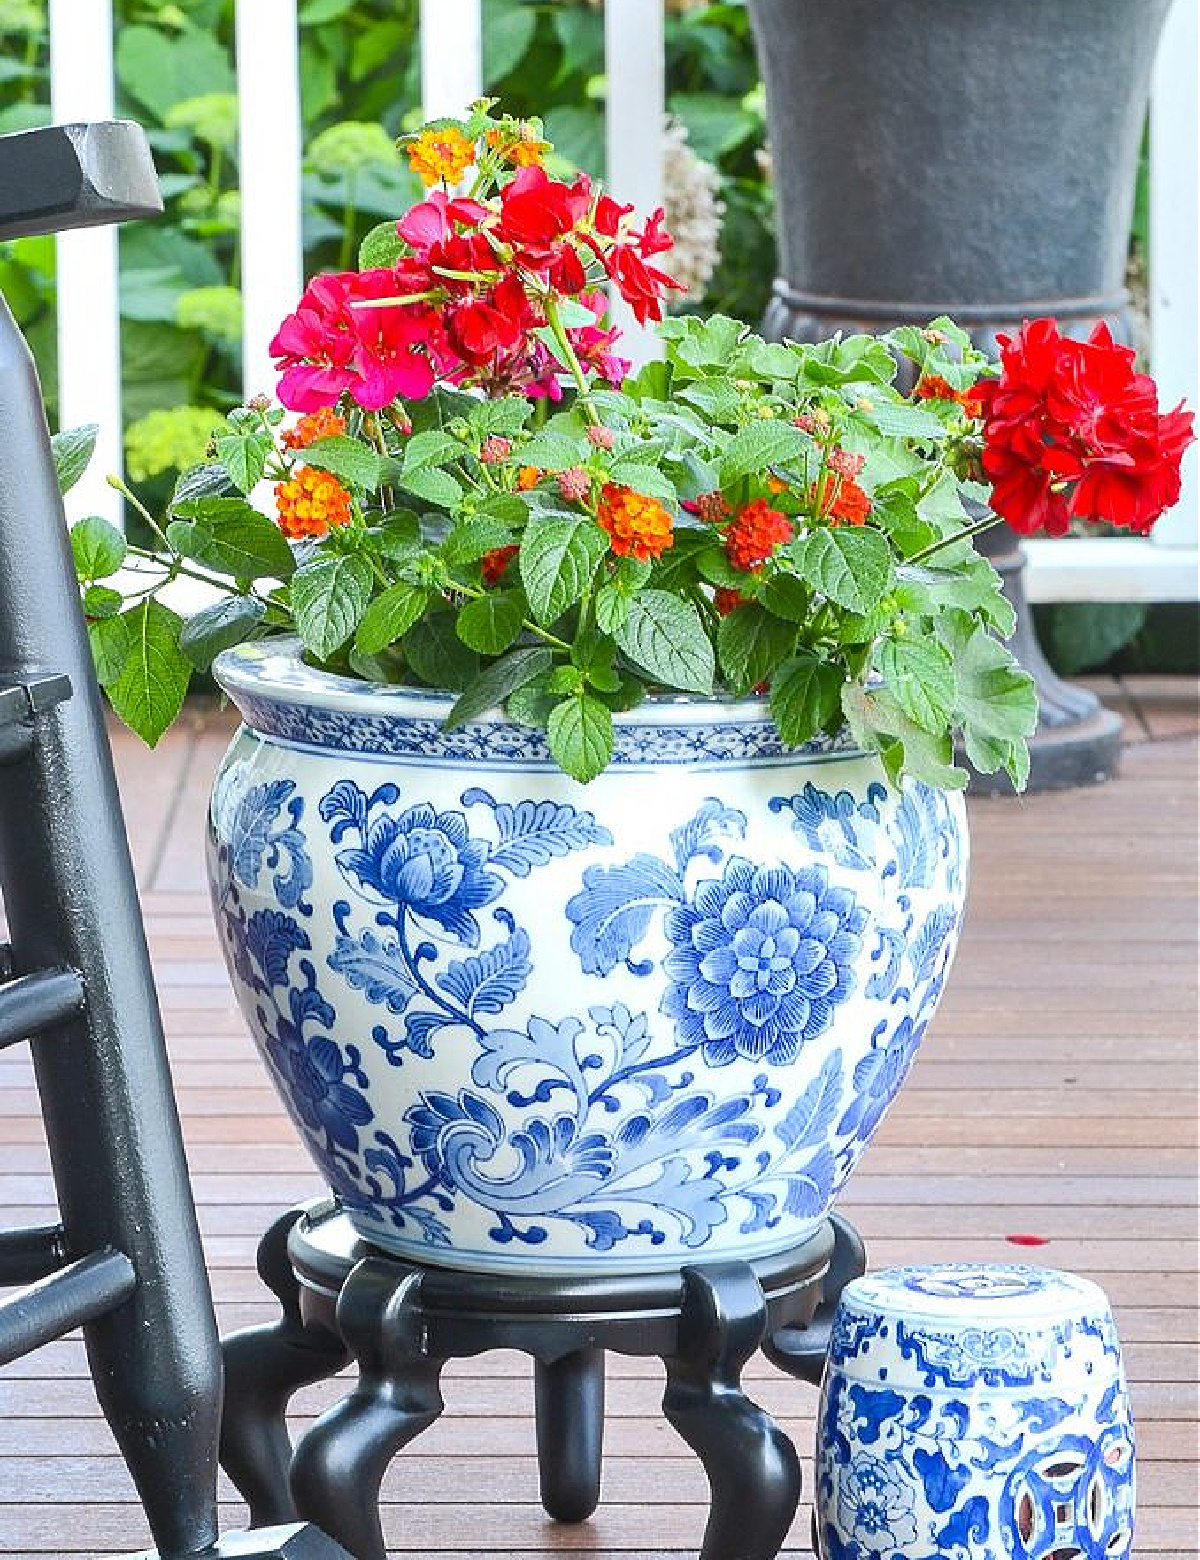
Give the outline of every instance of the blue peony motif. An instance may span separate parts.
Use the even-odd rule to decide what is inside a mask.
[[[842,1474],[838,1494],[839,1521],[843,1529],[862,1545],[865,1553],[871,1555],[901,1550],[917,1541],[914,1494],[902,1475],[880,1458],[869,1454],[856,1456]]]
[[[758,867],[741,857],[731,857],[721,879],[701,882],[690,902],[669,907],[664,928],[673,946],[663,965],[672,983],[662,1001],[662,1012],[675,1019],[682,1042],[701,1045],[709,1066],[725,1066],[739,1057],[785,1066],[794,1061],[802,1044],[828,1029],[835,1009],[854,988],[853,962],[859,951],[868,914],[849,890],[830,887],[826,870],[818,864],[795,872],[786,867]]]
[[[340,869],[358,880],[364,890],[421,918],[438,923],[460,941],[476,947],[480,931],[473,912],[498,898],[504,885],[500,877],[486,869],[490,849],[485,842],[471,839],[464,814],[456,811],[437,812],[430,803],[421,802],[398,814],[382,813],[361,830],[361,847],[340,852],[336,858]]]

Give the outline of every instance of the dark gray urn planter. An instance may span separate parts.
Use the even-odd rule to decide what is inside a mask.
[[[778,217],[779,275],[763,326],[767,336],[813,341],[839,330],[880,330],[949,313],[987,350],[1026,318],[1053,313],[1070,334],[1086,335],[1100,318],[1127,338],[1125,272],[1137,160],[1157,42],[1172,0],[749,0],[765,85]],[[985,548],[1001,572],[1020,619],[1012,649],[1037,680],[1042,715],[1032,747],[1031,787],[1040,789],[1104,780],[1115,770],[1121,722],[1090,694],[1055,677],[1038,646],[1023,588],[1017,536],[1005,526],[985,536]],[[1004,789],[1004,783],[978,776],[981,789]]]

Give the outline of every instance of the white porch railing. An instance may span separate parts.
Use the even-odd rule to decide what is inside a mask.
[[[300,174],[301,128],[297,66],[297,0],[236,0],[236,50],[240,80],[253,86],[240,94],[241,262],[244,303],[244,383],[247,395],[272,387],[274,377],[266,346],[279,319],[293,307],[302,285]],[[1166,26],[1156,74],[1152,112],[1151,291],[1155,370],[1166,402],[1200,404],[1197,340],[1197,188],[1200,183],[1196,104],[1197,8],[1193,0],[1178,0]],[[72,519],[86,513],[115,513],[115,498],[103,474],[121,469],[119,341],[115,242],[110,232],[65,234],[59,238],[59,402],[64,425],[97,420],[103,429],[99,455],[91,475],[70,494]],[[1149,539],[1073,539],[1029,543],[1029,593],[1034,600],[1196,600],[1200,533],[1200,480],[1195,449],[1188,458],[1183,501]],[[659,139],[665,101],[662,0],[606,0],[607,154],[610,187],[645,210],[661,201]],[[110,117],[113,103],[111,0],[49,0],[54,117],[58,120]],[[481,93],[481,0],[420,0],[422,103],[427,115],[457,112]],[[654,346],[630,317],[619,317],[637,359],[651,355]]]

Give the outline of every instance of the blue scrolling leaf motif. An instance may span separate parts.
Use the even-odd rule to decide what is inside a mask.
[[[837,1049],[827,1058],[818,1076],[808,1086],[800,1098],[774,1130],[785,1146],[789,1155],[797,1155],[809,1148],[825,1145],[829,1137],[840,1099],[842,1084],[841,1052]]]
[[[472,1065],[472,1080],[481,1088],[504,1090],[516,1069],[533,1064],[542,1074],[548,1071],[566,1084],[575,1095],[581,1118],[587,1107],[587,1088],[577,1052],[576,1042],[583,1029],[582,1023],[571,1016],[556,1025],[536,1016],[530,1018],[526,1032],[510,1029],[496,1029],[478,1036],[481,1052]],[[542,1080],[536,1098],[545,1100],[555,1080]]]
[[[802,1169],[789,1172],[787,1179],[787,1187],[784,1208],[788,1214],[801,1217],[819,1217],[828,1206],[833,1194],[836,1172],[836,1158],[829,1146],[821,1145]]]
[[[684,901],[685,891],[677,873],[659,859],[640,852],[627,864],[615,867],[588,866],[583,872],[583,889],[567,902],[567,915],[573,924],[571,947],[578,956],[584,973],[607,975],[621,962],[628,962],[636,944],[642,939],[656,910]]]
[[[369,1002],[386,1006],[394,1014],[400,1014],[418,989],[412,977],[402,951],[395,940],[384,941],[370,929],[361,932],[357,939],[346,935],[339,936],[327,961],[330,968],[341,974],[353,988],[363,991]]]
[[[436,978],[436,984],[457,1001],[463,1010],[472,1017],[479,1013],[495,1015],[511,1002],[523,988],[531,972],[530,941],[527,933],[519,927],[508,939],[485,951],[462,960],[454,960]]]
[[[245,926],[244,939],[246,952],[257,965],[270,987],[288,985],[288,967],[292,952],[310,950],[311,944],[308,934],[290,917],[278,911],[260,910],[251,915]]]
[[[722,851],[716,841],[720,836],[744,838],[747,822],[746,814],[739,809],[726,806],[719,799],[710,797],[705,799],[697,813],[685,824],[671,831],[670,837],[679,873],[683,874],[692,859],[700,855],[715,863],[721,859]]]
[[[492,809],[499,835],[498,842],[491,852],[489,864],[503,869],[518,877],[526,877],[534,867],[546,865],[551,859],[591,845],[610,845],[614,842],[608,829],[597,823],[592,813],[564,803],[526,800],[513,804],[497,802],[490,792],[473,786],[462,793],[461,800],[465,807],[481,804]]]

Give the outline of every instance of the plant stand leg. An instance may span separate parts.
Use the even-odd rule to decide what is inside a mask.
[[[224,1340],[225,1392],[220,1448],[220,1462],[248,1504],[252,1528],[295,1522],[297,1516],[288,1481],[293,1449],[286,1428],[286,1407],[299,1388],[331,1377],[347,1363],[350,1353],[334,1333],[305,1326],[300,1313],[300,1290],[287,1255],[287,1238],[303,1210],[294,1209],[277,1220],[259,1243],[257,1263],[261,1279],[280,1301],[282,1316],[277,1322],[237,1332]]]
[[[771,1362],[786,1373],[818,1387],[821,1382],[834,1318],[842,1292],[848,1283],[865,1273],[867,1263],[865,1246],[857,1230],[841,1214],[831,1215],[835,1239],[829,1266],[822,1280],[821,1301],[810,1323],[804,1328],[782,1328],[763,1341],[763,1352]]]
[[[425,1355],[419,1303],[422,1276],[412,1270],[397,1280],[396,1264],[372,1257],[360,1262],[346,1281],[337,1302],[338,1329],[360,1368],[358,1389],[322,1416],[299,1442],[292,1461],[291,1486],[299,1512],[343,1545],[356,1560],[387,1560],[378,1506],[382,1478],[394,1455],[436,1420],[444,1407],[438,1381],[444,1361]]]
[[[783,1546],[801,1494],[801,1469],[794,1445],[772,1418],[741,1391],[741,1370],[763,1341],[768,1320],[762,1288],[750,1268],[738,1262],[683,1269],[684,1290],[677,1356],[666,1361],[667,1383],[663,1404],[666,1417],[701,1459],[713,1494],[700,1560],[774,1560]]]
[[[535,1394],[538,1456],[541,1502],[548,1515],[560,1522],[580,1523],[592,1515],[600,1500],[605,1385],[603,1349],[578,1350],[551,1362],[535,1361]]]

